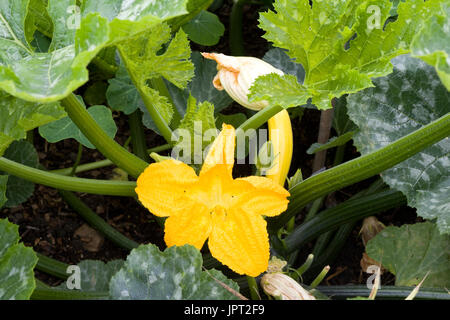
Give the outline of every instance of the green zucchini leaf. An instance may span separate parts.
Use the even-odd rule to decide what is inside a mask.
[[[391,75],[374,80],[375,86],[348,97],[348,114],[360,131],[354,136],[354,144],[363,155],[387,145],[450,112],[450,92],[444,87],[434,69],[419,59],[403,55],[393,60],[394,66],[394,71]],[[381,174],[384,181],[391,187],[404,193],[408,201],[408,205],[417,209],[417,214],[426,219],[436,219],[439,230],[443,233],[450,233],[450,206],[448,200],[448,196],[450,192],[450,139],[444,139]]]
[[[275,0],[274,10],[260,14],[260,27],[267,33],[263,36],[277,47],[289,50],[286,53],[305,69],[305,78],[303,84],[299,84],[296,78],[291,75],[282,76],[274,74],[259,77],[251,89],[249,97],[251,101],[267,100],[272,104],[279,104],[286,108],[305,104],[309,100],[320,109],[331,108],[331,99],[350,93],[354,93],[373,86],[371,79],[388,75],[392,70],[391,59],[397,56],[408,52],[413,37],[422,25],[425,19],[439,7],[439,1],[410,0],[398,5],[398,18],[393,22],[386,23],[390,16],[389,12],[392,6],[390,0],[348,0],[338,1],[318,0],[311,6],[309,0]]]
[[[179,247],[175,246],[169,248],[162,252],[154,245],[149,244],[140,246],[132,250],[123,267],[112,278],[110,284],[110,295],[112,299],[129,300],[187,300],[238,299],[234,295],[214,279],[216,279],[237,292],[239,288],[236,283],[226,278],[221,272],[214,270],[202,271],[202,257],[199,251],[191,245],[187,245]]]
[[[40,127],[39,130],[40,135],[50,143],[55,143],[62,140],[73,138],[88,148],[95,149],[95,146],[90,142],[68,116],[61,119]],[[93,106],[87,109],[89,113],[110,138],[114,138],[117,132],[117,128],[110,109],[101,105]]]
[[[366,247],[366,251],[369,256],[379,262],[392,273],[396,276],[395,286],[415,286],[427,275],[422,287],[435,287],[448,288],[450,285],[450,235],[441,235],[436,225],[430,222],[426,222],[398,227],[390,226],[386,228],[368,242]]]
[[[448,90],[450,90],[450,1],[446,0],[441,3],[441,10],[426,21],[423,27],[415,37],[411,46],[413,55],[422,59],[426,62],[435,67],[436,70],[442,81]]]
[[[11,223],[6,219],[0,219],[0,300],[28,300],[30,297],[36,285],[33,270],[38,260],[36,255],[32,249],[24,246],[23,243],[19,243],[19,239],[18,226]]]

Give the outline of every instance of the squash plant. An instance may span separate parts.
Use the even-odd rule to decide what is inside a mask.
[[[221,4],[210,0],[2,0],[0,9],[0,206],[14,207],[29,199],[36,183],[58,189],[64,200],[87,222],[115,244],[130,251],[126,260],[102,261],[85,260],[72,267],[38,253],[21,243],[17,225],[0,218],[0,299],[247,299],[273,298],[324,299],[334,297],[375,296],[364,286],[319,286],[357,221],[406,204],[416,209],[425,222],[398,227],[388,226],[366,244],[366,254],[396,276],[395,286],[382,286],[376,297],[406,297],[417,285],[421,286],[417,297],[448,299],[450,214],[449,195],[450,74],[449,43],[450,0],[363,0],[279,0],[262,2],[259,25],[272,47],[261,60],[250,57],[237,57],[191,51],[191,43],[209,47],[218,43],[226,28],[212,11]],[[74,192],[136,198],[165,231],[166,250],[160,251],[154,244],[139,244],[121,234],[85,205]],[[335,111],[329,122],[337,135],[312,145],[307,153],[322,153],[336,147],[335,165],[304,179],[298,168],[289,168],[293,149],[299,141],[292,140],[291,117],[306,108]],[[74,138],[79,144],[78,156],[73,167],[51,171],[40,164],[32,142],[36,133],[51,143]],[[372,185],[333,207],[320,211],[323,196],[374,176],[380,177]],[[241,32],[243,8],[248,1],[233,1],[230,46],[235,55],[245,55]],[[78,173],[113,165],[124,171],[125,180],[101,180],[75,177]],[[280,134],[261,145],[240,147],[238,141],[266,124]],[[114,141],[118,129],[112,111],[129,120],[131,149]],[[56,288],[35,279],[35,269],[66,280],[74,266],[78,273]],[[84,148],[98,150],[106,159],[102,161],[80,164]],[[148,150],[145,134],[148,128],[165,139],[166,143]],[[233,177],[232,167],[250,163],[255,173],[248,177]],[[352,142],[361,155],[353,160],[342,162],[346,145]],[[220,113],[234,101],[255,112]],[[314,251],[305,262],[298,259],[299,251],[314,240]],[[284,292],[286,284],[295,291]]]

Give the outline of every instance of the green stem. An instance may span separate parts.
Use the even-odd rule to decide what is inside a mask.
[[[123,52],[124,49],[120,46],[118,46],[118,51],[132,81],[139,93],[139,94],[143,101],[145,106],[157,128],[161,135],[163,136],[167,143],[172,144],[172,131],[168,124],[156,107],[153,104],[151,100],[145,92],[143,88],[143,84],[139,82],[134,73],[130,67],[125,55]],[[162,94],[171,96],[165,92],[163,88],[167,89],[164,84],[162,78],[150,80],[151,87],[157,90],[163,90]]]
[[[346,285],[344,286],[318,286],[317,290],[333,298],[340,299],[344,299],[350,297],[355,297],[359,296],[364,297],[368,297],[371,290],[363,285]],[[377,293],[377,298],[386,299],[403,299],[407,297],[415,287],[393,286],[381,286]],[[435,288],[421,288],[415,299],[450,300],[450,294],[445,289]]]
[[[305,281],[311,277],[315,274],[322,268],[326,265],[330,265],[337,257],[341,251],[348,237],[351,233],[356,223],[356,221],[342,225],[337,231],[332,239],[328,244],[327,248],[323,248],[318,257],[313,263],[310,268],[305,274]],[[328,232],[323,235],[329,235],[329,238],[334,235],[330,232]]]
[[[236,131],[236,135],[238,135],[240,131],[244,132],[247,130],[252,129],[256,129],[263,125],[264,124],[272,117],[284,109],[284,108],[278,105],[273,105],[262,109],[248,119],[238,127]]]
[[[132,142],[133,152],[136,155],[149,164],[150,160],[149,154],[147,152],[145,133],[142,123],[142,114],[139,109],[129,115],[129,123]]]
[[[312,205],[305,218],[305,222],[309,220],[317,214],[322,205],[324,200],[325,200],[325,196],[324,196],[315,200]],[[336,152],[334,160],[333,167],[334,167],[342,163],[344,156],[346,144],[343,145],[339,146],[338,145]]]
[[[340,225],[361,219],[368,216],[402,205],[406,203],[406,199],[400,191],[390,190],[354,199],[348,200],[334,207],[324,211],[307,222],[300,225],[284,240],[288,254],[298,249],[303,245],[319,236],[319,235],[331,230],[337,229]]]
[[[67,275],[66,271],[69,265],[65,263],[56,260],[45,256],[45,255],[36,252],[37,258],[38,256],[38,261],[36,267],[37,270],[41,271],[61,279],[65,279],[69,276]]]
[[[109,300],[109,293],[102,291],[88,291],[72,290],[39,286],[33,292],[31,296],[31,300]]]
[[[244,5],[249,1],[247,0],[234,0],[231,12],[229,26],[230,30],[229,37],[229,42],[232,55],[237,56],[245,56],[246,51],[245,50],[243,38],[243,26],[242,22],[243,18],[243,9]]]
[[[69,175],[72,176],[74,176],[76,172],[76,170],[81,161],[82,156],[83,152],[83,145],[80,143],[79,142],[78,149],[77,157],[71,171]]]
[[[322,282],[322,281],[329,271],[330,270],[330,266],[325,266],[319,274],[313,281],[310,286],[313,289]]]
[[[414,155],[429,146],[447,137],[450,133],[450,113],[405,136],[390,144],[375,151],[320,173],[309,178],[298,184],[290,190],[291,196],[291,201],[288,210],[279,217],[271,219],[270,224],[270,230],[274,232],[283,226],[308,203],[322,196],[331,192],[345,187],[373,176],[385,170],[390,168]]]
[[[98,68],[106,74],[107,76],[114,77],[114,76],[118,70],[118,66],[112,65],[107,62],[101,58],[97,56],[92,59],[92,63]]]
[[[35,183],[58,189],[94,194],[117,196],[127,196],[132,197],[136,196],[135,192],[136,182],[106,180],[86,179],[85,178],[69,177],[37,169],[0,157],[0,171],[4,171],[10,174]]]
[[[114,164],[111,160],[107,159],[103,160],[102,160],[90,163],[80,165],[76,168],[75,173],[79,173],[91,170],[102,168],[109,166],[114,165]],[[160,146],[152,148],[147,150],[148,155],[149,154],[153,152],[157,152],[156,153],[165,151],[170,149],[172,147],[168,144],[165,144]],[[70,175],[71,172],[73,168],[69,168],[59,169],[49,171],[52,173],[63,175]]]
[[[140,244],[128,238],[122,234],[112,227],[100,217],[95,213],[85,204],[77,197],[71,192],[60,190],[60,193],[62,197],[69,205],[73,209],[90,225],[100,232],[108,239],[119,246],[126,249],[131,250],[139,246]]]
[[[149,81],[152,88],[158,91],[160,95],[165,97],[171,102],[174,107],[173,109],[174,111],[171,121],[171,126],[168,127],[177,128],[182,118],[178,110],[175,106],[175,104],[164,81],[162,77],[157,77],[159,78],[154,78]],[[169,139],[168,143],[172,143]]]
[[[72,94],[62,100],[62,104],[69,116],[81,131],[98,150],[109,159],[132,176],[136,178],[141,174],[148,165],[146,162],[129,152],[108,136],[87,111],[86,109],[75,96],[76,95]]]
[[[302,274],[306,272],[309,268],[310,267],[314,260],[314,256],[313,254],[309,254],[305,262],[296,270],[295,274],[298,276],[302,276]]]
[[[258,286],[255,278],[250,276],[246,276],[249,288],[251,300],[261,300],[259,293]]]

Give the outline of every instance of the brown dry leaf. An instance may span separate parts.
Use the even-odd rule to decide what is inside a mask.
[[[363,220],[363,223],[360,232],[361,236],[364,246],[366,246],[367,242],[374,237],[385,228],[385,225],[379,221],[376,217],[372,216],[369,216]]]
[[[367,268],[372,265],[380,266],[380,263],[371,258],[364,252],[363,255],[362,259],[360,261],[360,265],[363,271],[367,273],[371,273],[372,272],[367,272]],[[380,274],[384,274],[383,273],[385,270],[385,268],[381,266]]]
[[[369,216],[363,220],[363,223],[360,232],[361,236],[364,246],[366,246],[367,242],[374,237],[385,228],[385,225],[379,221],[375,216]],[[367,268],[372,265],[380,266],[381,264],[370,257],[364,252],[362,257],[360,261],[360,265],[363,271],[367,273]],[[380,274],[384,274],[382,273],[386,270],[381,266]]]
[[[99,252],[104,242],[104,237],[98,232],[97,231],[86,224],[83,224],[82,226],[77,229],[74,233],[74,237],[79,237],[83,244],[84,249],[85,249],[90,252]]]

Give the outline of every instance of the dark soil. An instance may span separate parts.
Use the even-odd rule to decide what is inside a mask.
[[[98,252],[90,252],[85,249],[82,241],[73,234],[85,222],[62,199],[56,190],[42,186],[36,186],[33,196],[26,202],[14,208],[3,208],[0,212],[0,218],[7,218],[12,222],[20,226],[19,231],[23,242],[38,252],[55,259],[70,264],[75,264],[84,259],[96,259],[106,261],[126,258],[128,252],[106,239]],[[112,226],[130,238],[140,243],[153,243],[164,249],[163,231],[145,208],[132,198],[111,197],[85,194],[77,194],[86,204]],[[334,263],[324,283],[329,285],[365,283],[367,275],[362,275],[359,262],[365,249],[358,234],[362,224],[358,222],[338,257]],[[317,140],[320,113],[316,110],[306,109],[301,120],[293,119],[294,139],[295,147],[290,175],[294,174],[297,168],[301,168],[305,179],[311,175],[313,156],[306,153],[309,146]],[[78,145],[73,139],[49,145],[36,131],[34,144],[39,154],[41,164],[48,170],[71,167],[76,157]],[[245,7],[244,18],[244,36],[247,55],[261,58],[270,46],[261,36],[263,33],[257,26],[258,11],[260,7],[253,5]],[[419,221],[414,210],[408,207],[401,207],[379,215],[379,220],[386,225],[398,225]],[[332,206],[349,198],[357,192],[368,186],[373,179],[360,183],[336,192],[329,198],[324,206]],[[126,118],[117,114],[115,119],[119,129],[116,141],[123,145],[129,134]],[[193,45],[194,50],[221,52],[229,55],[228,32],[226,31],[219,44],[211,49]],[[113,166],[77,175],[81,177],[100,179],[111,179]],[[228,30],[228,22],[231,9],[230,1],[224,1],[223,7],[216,12]],[[104,159],[98,151],[85,148],[81,164]],[[148,147],[157,146],[165,143],[163,139],[147,129],[146,134]],[[36,270],[37,278],[53,285],[59,283],[57,279]],[[354,147],[347,146],[345,161],[359,156]],[[299,256],[299,261],[312,251],[313,243],[303,248]],[[393,284],[393,275],[385,274],[382,278],[383,284]],[[243,111],[241,107],[234,104],[223,112],[231,113],[237,110]],[[327,167],[330,167],[334,154],[333,150],[327,154]],[[248,168],[244,168],[238,174],[248,174]],[[304,218],[304,211],[298,217],[298,223]]]

